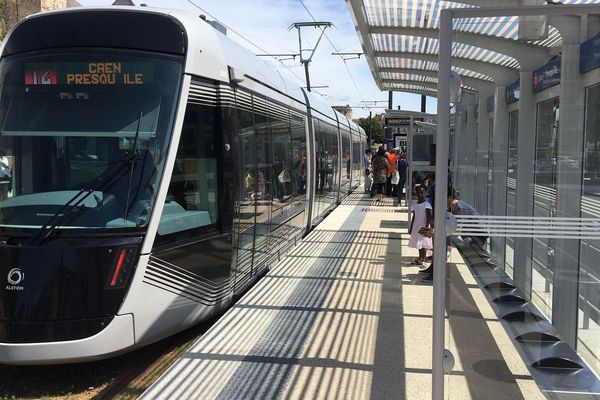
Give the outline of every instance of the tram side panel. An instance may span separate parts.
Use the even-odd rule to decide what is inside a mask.
[[[153,341],[205,319],[227,306],[233,295],[243,292],[268,268],[269,263],[281,257],[304,233],[306,199],[306,173],[307,161],[305,115],[297,110],[292,110],[264,96],[241,89],[218,88],[205,84],[191,87],[179,146],[155,243],[143,282],[146,288],[136,294],[138,301],[131,299],[124,311],[132,311],[136,316],[136,339],[141,343]],[[141,293],[153,293],[156,288],[162,289],[150,302]]]

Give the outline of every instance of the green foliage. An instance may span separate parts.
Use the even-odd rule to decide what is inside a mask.
[[[383,124],[379,121],[372,118],[360,118],[358,123],[365,131],[369,136],[370,129],[372,129],[372,134],[371,139],[376,143],[384,143],[384,130]],[[372,123],[371,128],[370,128],[370,123]]]

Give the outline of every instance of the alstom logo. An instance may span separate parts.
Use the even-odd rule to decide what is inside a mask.
[[[18,291],[24,290],[23,286],[19,286],[20,283],[24,280],[25,276],[23,272],[18,268],[14,268],[9,271],[9,272],[7,276],[7,280],[9,284],[10,285],[7,285],[5,289],[7,290],[11,290]]]

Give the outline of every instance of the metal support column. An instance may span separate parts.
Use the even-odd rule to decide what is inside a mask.
[[[506,86],[502,84],[496,85],[495,92],[494,124],[490,147],[491,151],[490,157],[492,161],[492,183],[490,189],[492,194],[490,207],[491,215],[502,216],[506,214],[507,179],[508,125],[508,116],[506,104]],[[490,242],[492,255],[499,263],[499,265],[504,265],[505,260],[506,242],[506,237],[492,236]]]
[[[466,111],[466,120],[464,136],[461,131],[460,144],[457,149],[460,157],[458,161],[458,171],[459,179],[454,181],[456,188],[460,190],[460,198],[470,204],[475,204],[475,182],[476,160],[476,140],[477,136],[476,117],[476,108],[477,96],[474,94],[465,95],[463,92],[462,97],[462,101],[467,102]]]
[[[476,143],[476,149],[475,190],[475,209],[481,214],[487,214],[488,200],[487,194],[488,184],[489,163],[488,160],[490,122],[487,107],[488,92],[483,92],[479,94],[479,113]]]
[[[435,199],[434,222],[436,228],[434,236],[434,254],[433,313],[432,368],[432,399],[439,400],[444,399],[444,370],[443,366],[444,354],[445,324],[446,244],[445,228],[446,206],[446,191],[443,184],[435,192]],[[449,141],[450,93],[449,82],[451,67],[452,21],[452,14],[450,10],[441,10],[440,15],[438,89],[437,110],[436,161],[436,179],[438,183],[447,182],[447,163],[449,151]]]
[[[579,69],[580,52],[579,48],[581,30],[579,17],[562,17],[558,28],[563,39],[561,62],[560,117],[557,142],[558,146],[557,169],[556,217],[580,217],[582,188],[584,135],[584,118],[585,94]],[[553,280],[552,319],[553,324],[564,339],[575,349],[577,342],[577,312],[573,312],[578,309],[579,262],[580,241],[571,239],[556,239],[554,252],[556,261]]]
[[[536,106],[531,85],[532,79],[532,70],[521,70],[520,75],[520,92],[518,122],[517,153],[517,176],[515,198],[516,205],[515,216],[533,216],[533,208],[534,168],[535,157],[536,123],[534,116],[536,115]],[[527,237],[514,237],[514,270],[513,275],[515,284],[526,294],[527,298],[531,299],[532,239]]]

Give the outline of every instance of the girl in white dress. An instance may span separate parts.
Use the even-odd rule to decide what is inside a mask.
[[[432,208],[429,202],[425,200],[425,191],[423,186],[420,185],[415,188],[417,198],[417,202],[414,207],[413,212],[412,219],[409,231],[410,235],[408,246],[419,250],[419,257],[411,262],[415,265],[422,265],[425,259],[427,250],[433,248],[431,238],[423,236],[418,232],[422,228],[430,228],[432,224]]]

